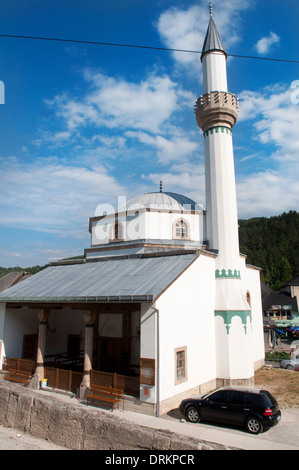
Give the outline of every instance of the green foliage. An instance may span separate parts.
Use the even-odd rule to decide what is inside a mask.
[[[265,353],[265,357],[266,359],[279,360],[290,359],[290,353],[281,351],[276,351],[274,352],[270,351]]]
[[[20,271],[24,271],[29,274],[35,274],[40,271],[46,268],[48,265],[41,266],[37,265],[37,266],[23,268],[21,267],[11,267],[7,268],[3,267],[0,267],[0,278],[5,275],[11,272]]]
[[[279,290],[279,287],[296,276],[299,272],[299,214],[295,211],[290,211],[281,215],[268,218],[262,217],[239,221],[240,252],[247,255],[247,263],[262,268],[261,276],[263,281],[269,285],[273,290]]]

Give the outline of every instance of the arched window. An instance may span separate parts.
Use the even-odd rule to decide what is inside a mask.
[[[111,239],[114,240],[123,240],[124,238],[124,232],[122,223],[118,222],[116,222],[112,227],[111,235]]]
[[[187,223],[183,220],[181,219],[175,223],[174,230],[174,238],[179,239],[185,239],[189,238],[188,227]]]

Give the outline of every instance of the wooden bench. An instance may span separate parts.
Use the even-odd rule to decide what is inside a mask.
[[[123,390],[96,385],[91,385],[85,395],[88,401],[96,400],[101,401],[109,402],[113,405],[120,402],[123,395]]]
[[[31,378],[32,374],[30,372],[12,369],[8,369],[8,374],[4,377],[6,381],[7,380],[20,383],[27,384]]]

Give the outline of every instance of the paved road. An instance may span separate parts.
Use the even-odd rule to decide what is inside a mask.
[[[282,417],[280,423],[275,427],[264,433],[254,436],[251,435],[242,429],[222,426],[218,426],[206,423],[196,423],[182,422],[182,417],[177,409],[159,418],[133,412],[117,410],[111,411],[100,410],[103,412],[110,413],[134,424],[157,429],[162,429],[176,433],[210,442],[218,443],[227,446],[250,450],[299,450],[299,408],[291,408],[287,409],[282,409]],[[0,450],[57,450],[62,448],[53,444],[48,441],[41,440],[15,430],[0,425]],[[74,406],[74,399],[63,395],[57,394],[57,399]]]
[[[281,409],[282,415],[280,423],[276,426],[258,435],[251,435],[241,428],[234,428],[226,426],[218,426],[208,423],[181,423],[181,433],[195,436],[225,445],[235,446],[243,449],[254,450],[299,450],[299,408]],[[167,415],[166,420],[170,420],[180,422],[181,416],[177,409]],[[180,429],[177,425],[175,429]]]
[[[58,446],[48,441],[36,438],[33,437],[27,434],[22,433],[17,430],[0,425],[0,450],[68,450]]]

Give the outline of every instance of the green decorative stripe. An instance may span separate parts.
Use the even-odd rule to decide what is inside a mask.
[[[231,135],[232,135],[232,130],[230,128],[223,126],[216,126],[218,127],[214,127],[210,128],[204,132],[204,135],[205,137],[208,136],[209,132],[211,134],[216,133],[214,134],[221,133],[225,133]]]
[[[235,270],[229,269],[228,270],[222,269],[221,272],[218,268],[215,272],[215,278],[218,279],[226,278],[227,279],[241,279],[240,270],[234,269]]]
[[[222,317],[227,330],[227,334],[229,334],[229,331],[233,317],[236,316],[240,317],[245,331],[245,334],[247,334],[247,320],[249,317],[251,326],[252,324],[252,320],[251,311],[249,310],[240,311],[230,310],[215,310],[214,315],[216,316],[214,317],[220,316]]]

